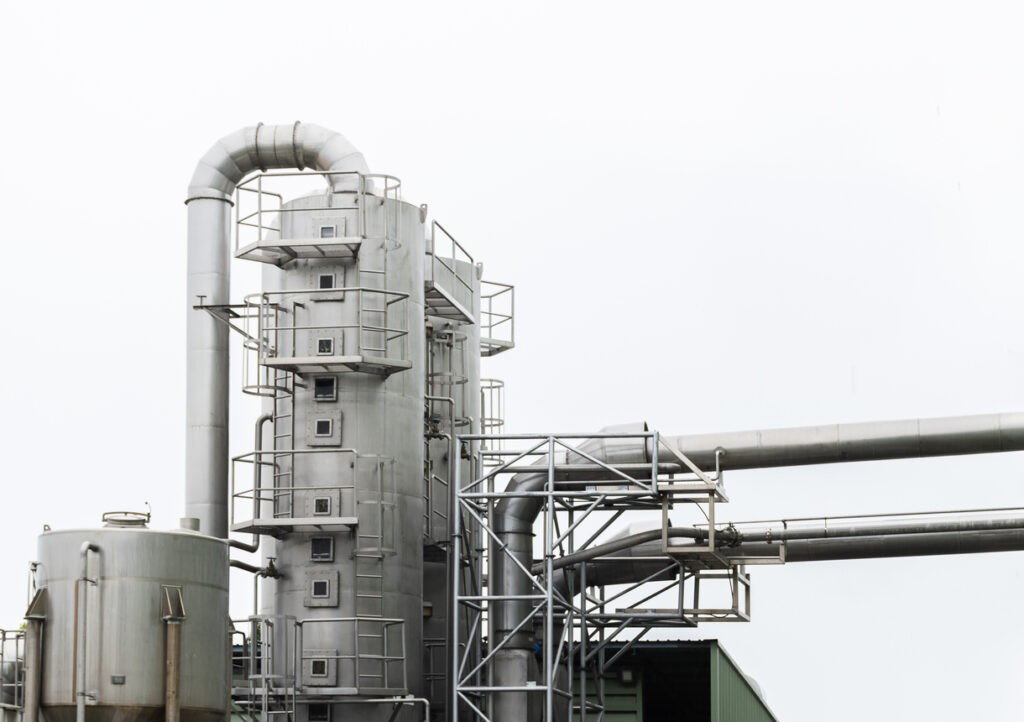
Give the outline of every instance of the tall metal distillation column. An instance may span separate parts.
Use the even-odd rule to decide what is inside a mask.
[[[313,722],[344,714],[367,719],[390,718],[398,695],[429,696],[436,713],[444,714],[448,584],[449,491],[459,464],[466,479],[475,450],[456,446],[455,434],[480,431],[481,267],[438,222],[427,223],[427,209],[402,202],[397,178],[370,174],[360,153],[339,134],[315,125],[248,127],[221,139],[201,160],[189,188],[189,304],[207,313],[190,312],[186,515],[198,518],[201,532],[224,538],[229,531],[258,535],[252,544],[231,540],[232,547],[263,553],[264,568],[238,565],[264,575],[262,605],[249,641],[259,649],[260,661],[250,659],[249,712],[290,715]],[[243,333],[243,390],[264,397],[264,414],[256,423],[256,449],[234,459],[229,485],[227,447],[228,327]],[[235,258],[263,263],[263,291],[229,304],[230,210],[233,204],[236,224]],[[497,284],[510,304],[508,315],[487,310],[488,355],[512,347],[511,285]],[[295,182],[326,185],[327,189],[303,195],[274,186]],[[254,473],[247,489],[238,468],[246,463]],[[489,338],[499,324],[507,322],[508,338]]]
[[[210,312],[189,318],[189,421],[187,515],[198,517],[203,532],[225,537],[232,502],[231,530],[273,538],[263,548],[279,578],[265,583],[262,628],[250,638],[260,646],[259,680],[262,713],[293,713],[298,720],[340,719],[343,708],[362,719],[388,718],[393,709],[379,700],[423,691],[422,652],[424,339],[424,220],[421,208],[400,201],[397,178],[369,175],[361,156],[341,135],[314,125],[250,127],[223,138],[202,158],[190,186],[190,303]],[[234,499],[228,500],[226,440],[227,329],[218,323],[243,331],[248,364],[247,391],[264,396],[273,431],[256,442],[261,449],[238,458],[254,469],[252,489],[236,482]],[[234,190],[256,201],[256,215],[235,211],[240,226],[257,232],[234,255],[265,263],[264,290],[235,305],[227,303],[229,267],[228,211]],[[327,189],[284,202],[264,186],[290,174],[266,174],[267,168],[313,168],[308,185],[326,184]],[[265,174],[244,180],[258,169]]]
[[[297,257],[267,272],[278,277],[259,295],[260,338],[268,342],[260,361],[272,383],[273,465],[272,495],[266,489],[259,496],[272,507],[272,517],[256,523],[277,536],[274,552],[283,578],[270,582],[271,616],[295,617],[299,627],[299,667],[295,671],[308,703],[296,709],[299,719],[317,719],[341,697],[381,697],[423,692],[420,652],[422,646],[423,404],[423,226],[418,208],[386,196],[387,179],[379,179],[377,191],[369,192],[370,179],[360,175],[359,190],[310,195],[283,204],[275,247],[298,248],[303,240],[314,240],[324,253]],[[378,704],[359,709],[360,719],[387,718],[391,710]]]

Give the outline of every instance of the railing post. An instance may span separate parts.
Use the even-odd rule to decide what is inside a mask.
[[[257,176],[257,205],[258,203],[257,217],[258,235],[257,242],[261,242],[263,240],[262,233],[263,229],[262,216],[262,206],[263,192],[262,187],[263,173]]]
[[[554,464],[555,442],[554,437],[550,437],[548,445],[548,475],[546,487],[547,495],[546,500],[547,504],[544,535],[545,557],[545,589],[546,605],[545,616],[544,661],[545,669],[544,673],[546,686],[545,695],[545,722],[554,722],[553,634],[554,626],[553,593],[554,517],[555,510],[554,501]]]

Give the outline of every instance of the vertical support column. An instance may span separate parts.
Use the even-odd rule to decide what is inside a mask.
[[[548,439],[548,470],[546,488],[546,498],[547,506],[545,518],[544,543],[545,555],[545,605],[544,660],[545,672],[545,722],[554,722],[554,659],[553,655],[554,635],[553,565],[554,548],[554,516],[555,512],[554,497],[554,463],[555,447],[554,436]]]
[[[23,722],[39,722],[39,712],[42,664],[41,653],[42,617],[27,617],[26,622],[24,658],[25,667],[24,700]]]
[[[165,722],[180,722],[180,669],[182,624],[180,619],[165,619],[166,641],[165,652]]]
[[[580,699],[580,722],[586,722],[587,712],[587,683],[586,666],[587,646],[589,630],[587,623],[587,565],[585,560],[580,566],[580,616],[579,673]]]
[[[165,722],[180,722],[181,701],[180,696],[180,670],[182,651],[182,623],[187,618],[181,587],[166,585],[161,587],[161,620],[165,625],[164,676],[165,689],[164,694]]]
[[[461,482],[460,473],[462,464],[452,458],[454,469],[454,481],[453,488],[449,489],[449,516],[450,546],[448,567],[449,583],[449,626],[447,639],[448,649],[448,659],[446,681],[450,696],[449,700],[448,719],[452,722],[458,722],[459,698],[458,700],[459,674],[459,613],[460,609],[459,588],[461,572],[461,513],[460,502]]]

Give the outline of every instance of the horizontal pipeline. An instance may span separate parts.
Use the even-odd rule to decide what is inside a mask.
[[[991,519],[963,519],[922,521],[881,524],[809,527],[796,529],[760,529],[741,533],[733,527],[716,529],[717,548],[727,557],[777,555],[779,543],[786,542],[786,561],[811,560],[818,557],[814,548],[828,549],[828,553],[839,554],[842,549],[860,549],[877,551],[884,549],[900,550],[905,547],[898,541],[893,544],[881,544],[876,540],[888,537],[926,536],[934,541],[943,536],[953,537],[991,532],[1024,531],[1024,516]],[[662,539],[664,530],[656,529],[631,535],[554,559],[551,566],[555,570],[619,552]],[[664,531],[667,538],[690,538],[699,544],[708,538],[708,530],[685,527],[671,527]],[[1012,544],[1013,535],[997,542],[993,552],[1024,548],[1024,533],[1020,537],[1022,547],[1003,548],[1004,543]],[[863,545],[849,544],[825,544],[833,540],[853,540],[864,538],[873,540]],[[537,574],[544,572],[544,563],[534,564],[532,571]],[[927,552],[899,552],[890,556],[908,556]],[[684,554],[686,546],[676,546],[674,550]],[[936,554],[958,553],[954,551],[935,551]],[[953,548],[948,545],[938,545],[942,549]],[[820,558],[858,558],[842,556]],[[915,543],[914,549],[925,548]]]

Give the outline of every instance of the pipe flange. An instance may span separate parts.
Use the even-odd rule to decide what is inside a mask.
[[[300,125],[300,121],[296,120],[293,125],[292,136],[292,148],[295,167],[297,167],[299,171],[303,171],[305,169],[299,148],[298,137],[298,130]]]
[[[255,163],[262,173],[266,173],[268,169],[266,165],[263,161],[261,155],[259,137],[260,129],[265,125],[261,122],[258,122],[255,128],[255,137],[253,145],[255,152]]]

